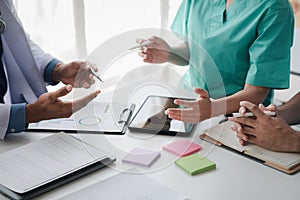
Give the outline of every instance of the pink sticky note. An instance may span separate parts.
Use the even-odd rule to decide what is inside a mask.
[[[125,156],[122,160],[124,162],[132,164],[140,165],[148,167],[157,159],[160,157],[160,152],[158,152],[150,150],[138,148],[134,148],[126,155]]]
[[[180,157],[182,157],[190,155],[197,152],[203,148],[199,145],[190,141],[185,139],[181,139],[181,140],[176,141],[169,144],[163,146],[163,149],[176,155]]]

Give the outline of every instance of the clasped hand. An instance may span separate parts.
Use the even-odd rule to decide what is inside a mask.
[[[239,113],[244,114],[247,110],[253,113],[255,117],[248,117],[230,118],[229,120],[235,122],[232,128],[232,130],[236,132],[239,139],[241,145],[244,146],[249,142],[261,146],[270,150],[283,152],[290,151],[291,147],[289,145],[291,142],[291,137],[295,135],[295,131],[278,115],[274,117],[266,115],[263,111],[269,110],[270,111],[276,111],[276,106],[272,105],[265,107],[261,104],[258,106],[246,101],[242,101],[240,104],[240,108]]]

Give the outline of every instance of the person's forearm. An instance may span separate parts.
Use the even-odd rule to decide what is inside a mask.
[[[249,101],[257,105],[258,104],[262,102],[263,102],[269,91],[269,88],[254,86],[246,84],[243,90],[240,91],[230,96],[225,97],[220,99],[214,100],[212,104],[212,117],[217,116],[223,114],[229,114],[234,112],[238,112],[238,111],[240,107],[240,102],[243,101]]]
[[[279,107],[278,108],[278,113],[287,123],[292,125],[293,124],[299,124],[300,122],[300,117],[299,113],[300,107],[300,92],[297,94],[291,99],[286,103]]]
[[[178,46],[174,47],[171,48],[171,50],[168,61],[171,63],[181,66],[184,66],[189,64],[190,55],[189,48],[187,44],[188,43],[183,43]]]

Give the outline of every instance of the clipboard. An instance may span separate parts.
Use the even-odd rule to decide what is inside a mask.
[[[92,102],[77,112],[73,114],[70,118],[66,118],[47,120],[41,121],[37,123],[30,123],[26,131],[50,132],[55,131],[55,132],[62,131],[68,133],[85,133],[108,134],[123,135],[126,131],[130,120],[132,115],[135,108],[135,104],[131,104],[127,105],[119,103],[103,102]]]
[[[28,144],[0,155],[0,169],[2,170],[0,173],[0,193],[11,199],[32,199],[42,194],[66,184],[72,181],[80,178],[95,171],[106,167],[114,163],[116,159],[103,152],[99,149],[82,141],[76,137],[63,133],[59,133]],[[17,155],[21,155],[22,159],[19,159]],[[56,148],[58,144],[61,148]]]

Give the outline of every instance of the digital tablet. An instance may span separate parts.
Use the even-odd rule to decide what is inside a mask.
[[[187,123],[169,118],[164,112],[168,108],[177,108],[181,107],[175,104],[174,105],[174,100],[179,98],[176,97],[154,96],[148,96],[143,103],[131,121],[128,127],[130,131],[135,132],[141,132],[157,134],[170,135],[189,136],[192,132],[195,125],[193,124]],[[183,98],[186,100],[195,100],[193,99],[189,99]]]

